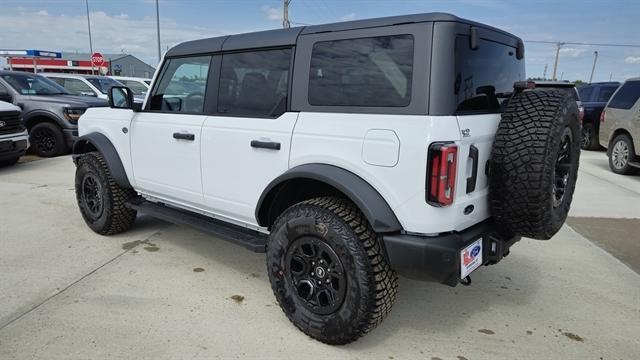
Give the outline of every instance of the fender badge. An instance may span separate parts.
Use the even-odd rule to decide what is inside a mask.
[[[4,121],[0,121],[0,127],[2,127],[6,126],[6,122]]]
[[[468,129],[462,129],[461,132],[462,136],[465,137],[469,137],[471,136],[470,131],[470,129],[466,128]]]

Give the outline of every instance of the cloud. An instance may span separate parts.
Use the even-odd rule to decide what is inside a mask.
[[[630,64],[640,64],[640,56],[629,56],[624,59],[624,61],[625,63]]]
[[[38,49],[54,51],[68,51],[89,52],[87,21],[85,16],[54,15],[43,12],[28,12],[21,16],[19,12],[2,11],[0,15],[0,42],[3,48],[24,49]],[[112,16],[100,11],[91,12],[92,39],[94,51],[105,53],[119,53],[123,50],[127,53],[138,57],[153,66],[157,66],[156,28],[155,17],[149,17],[133,19],[126,14],[120,14]],[[224,35],[220,32],[191,26],[179,25],[169,18],[163,17],[161,21],[161,35],[162,51],[165,52],[167,46],[171,47],[185,41],[208,37]]]
[[[278,8],[269,6],[265,5],[261,7],[261,10],[265,16],[268,20],[276,20],[281,21],[283,18],[282,10]]]
[[[582,56],[588,49],[584,47],[561,47],[560,51],[561,55],[561,56],[565,56],[578,57]]]
[[[45,10],[41,10],[37,12],[36,15],[43,16],[48,16],[48,12]]]
[[[355,19],[356,18],[356,14],[354,13],[350,13],[340,17],[340,20],[343,21],[350,21]]]

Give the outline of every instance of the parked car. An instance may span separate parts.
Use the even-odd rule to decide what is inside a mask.
[[[609,159],[609,165],[612,171],[619,174],[630,174],[638,171],[640,165],[640,78],[633,78],[626,81],[617,90],[609,101],[601,115],[600,122],[600,144],[606,148]]]
[[[22,125],[21,113],[21,109],[14,105],[0,100],[0,166],[14,165],[26,151],[29,146],[29,139],[27,129]]]
[[[111,88],[110,108],[88,110],[79,124],[81,136],[74,146],[76,196],[81,215],[92,230],[105,235],[120,233],[133,226],[138,211],[202,230],[259,252],[266,252],[267,273],[276,299],[294,325],[313,338],[331,344],[351,343],[377,326],[390,311],[397,293],[397,274],[453,286],[471,283],[470,274],[482,265],[497,264],[520,238],[550,239],[561,227],[569,210],[578,172],[580,125],[575,94],[571,84],[542,86],[525,80],[523,40],[504,31],[447,14],[433,13],[363,20],[218,37],[179,44],[166,53],[143,110],[134,111],[130,88]]]
[[[133,91],[134,95],[144,97],[147,93],[150,87],[151,79],[139,78],[134,77],[114,76],[110,76],[110,78],[114,79],[128,87]]]
[[[22,108],[23,121],[29,133],[31,145],[38,156],[48,157],[57,156],[68,152],[78,135],[77,124],[80,117],[88,107],[108,107],[108,101],[85,96],[73,96],[62,87],[45,77],[36,74],[16,71],[0,71],[0,100],[12,103]]]
[[[600,148],[599,138],[600,118],[602,111],[613,94],[620,85],[620,82],[600,82],[593,83],[583,86],[578,89],[581,101],[584,108],[584,112],[582,124],[582,135],[581,148],[587,150],[596,150]]]
[[[83,75],[59,73],[40,73],[40,74],[54,81],[64,88],[73,95],[82,96],[91,96],[100,98],[108,101],[108,89],[113,86],[122,86],[124,85],[107,77],[97,76],[90,76],[90,77]]]

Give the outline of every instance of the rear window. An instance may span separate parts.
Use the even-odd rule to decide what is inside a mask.
[[[409,106],[411,99],[413,64],[414,40],[412,35],[394,35],[375,37],[318,42],[313,45],[311,61],[309,87],[309,104],[317,106],[402,107]]]
[[[593,93],[594,88],[591,86],[586,86],[584,87],[583,87],[578,90],[581,101],[588,102],[590,101]]]
[[[474,50],[469,47],[469,36],[463,35],[457,35],[455,42],[455,50],[456,68],[454,82],[454,92],[457,104],[456,113],[493,113],[501,111],[501,104],[509,93],[513,91],[514,82],[524,80],[524,60],[516,59],[516,48],[499,43],[483,39],[478,40],[478,47]]]
[[[616,86],[607,86],[605,87],[601,87],[599,91],[598,97],[596,101],[599,102],[608,102],[611,97],[615,91],[618,87]]]
[[[640,96],[640,81],[629,81],[624,84],[611,100],[607,107],[613,108],[624,109],[631,109],[634,105]]]

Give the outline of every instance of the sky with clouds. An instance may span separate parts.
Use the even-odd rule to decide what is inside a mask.
[[[585,1],[509,0],[292,0],[289,12],[292,25],[316,24],[384,16],[437,11],[449,13],[504,29],[527,40],[640,45],[640,1],[634,0]],[[181,42],[199,38],[277,28],[281,27],[282,15],[282,0],[160,0],[160,19],[162,50]],[[85,4],[84,0],[0,0],[0,49],[33,49],[88,52],[89,46]],[[155,0],[89,0],[94,50],[106,53],[130,53],[155,66],[157,62]],[[640,47],[617,47],[572,45],[566,44],[561,49],[557,77],[570,80],[588,80],[596,50],[599,54],[594,81],[623,80],[640,74]],[[554,44],[526,43],[527,76],[542,77],[546,63],[548,65],[547,76],[551,74],[556,49]]]

